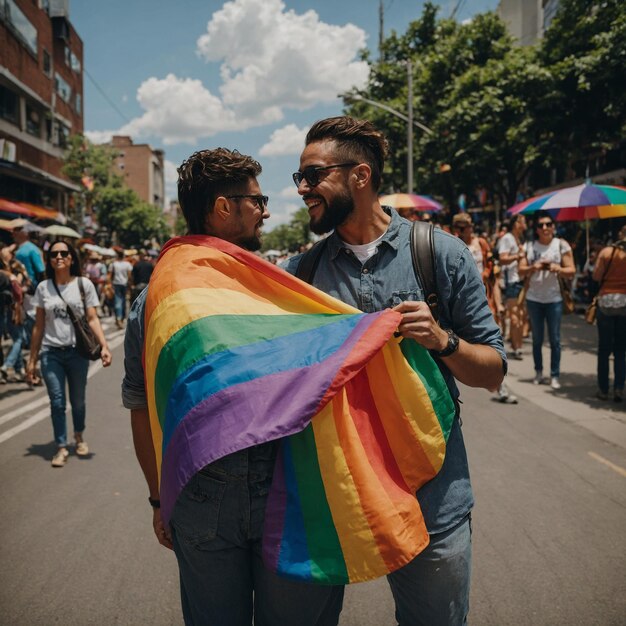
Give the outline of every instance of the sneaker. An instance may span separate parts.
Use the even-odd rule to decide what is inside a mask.
[[[539,385],[544,383],[545,381],[544,380],[542,371],[537,371],[535,376],[533,380],[533,384],[535,385]]]
[[[518,400],[517,397],[511,394],[505,384],[503,382],[499,388],[497,393],[498,401],[502,403],[517,404]]]
[[[19,370],[14,370],[14,374],[8,380],[8,382],[22,382],[24,381],[26,377],[26,373],[24,369],[23,368]]]
[[[595,395],[596,398],[604,401],[608,400],[608,393],[603,392],[599,390]]]
[[[521,349],[516,349],[518,350],[514,350],[511,355],[513,359],[518,360],[523,360],[523,354]]]
[[[553,390],[557,390],[561,389],[561,385],[558,377],[552,377],[550,382],[550,386]]]
[[[623,400],[623,390],[615,389],[614,392],[613,398],[614,402],[622,402]]]
[[[76,446],[75,451],[77,456],[87,456],[89,453],[89,449],[87,443],[84,441],[79,441],[81,442],[76,442]]]
[[[7,368],[2,367],[1,369],[0,367],[0,384],[7,384],[8,380],[8,373],[6,369]]]
[[[52,467],[63,467],[68,459],[69,453],[66,448],[59,448],[57,452],[52,459],[51,463]]]

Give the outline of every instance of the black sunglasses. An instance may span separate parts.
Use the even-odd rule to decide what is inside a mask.
[[[67,250],[59,250],[55,251],[51,251],[49,254],[50,258],[55,258],[60,255],[63,258],[67,258],[70,254],[71,253]]]
[[[306,181],[309,187],[316,187],[320,182],[319,172],[335,168],[349,167],[357,165],[359,164],[356,162],[348,162],[325,166],[307,166],[304,170],[293,173],[292,178],[298,188],[304,179]]]
[[[269,197],[264,195],[241,194],[237,195],[224,196],[229,199],[236,199],[249,198],[255,201],[255,202],[260,209],[263,210],[267,207],[269,201]]]
[[[539,223],[537,224],[537,228],[543,229],[546,228],[550,228],[554,226],[554,223],[552,222],[542,222],[544,223]]]

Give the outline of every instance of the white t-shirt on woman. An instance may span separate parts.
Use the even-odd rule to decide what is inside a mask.
[[[85,316],[85,310],[83,306],[78,280],[74,276],[69,283],[57,286],[63,299],[60,298],[51,279],[43,281],[39,284],[33,297],[33,301],[36,307],[44,309],[45,315],[44,335],[42,341],[42,347],[62,347],[75,346],[76,341],[74,329],[69,317],[66,304],[70,305],[78,317]],[[80,276],[85,293],[85,303],[87,307],[97,307],[99,303],[98,297],[94,286],[89,279]]]
[[[557,274],[546,269],[531,273],[529,287],[526,295],[527,300],[542,303],[554,303],[562,300]],[[548,246],[537,242],[539,241],[528,242],[526,248],[526,254],[529,266],[531,266],[538,261],[546,261],[560,265],[563,254],[571,251],[571,247],[567,241],[554,237]]]

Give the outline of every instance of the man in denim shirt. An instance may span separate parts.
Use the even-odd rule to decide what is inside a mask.
[[[276,442],[258,445],[226,456],[206,466],[192,477],[176,501],[169,529],[161,521],[156,465],[147,406],[142,359],[144,336],[144,312],[148,288],[144,289],[131,307],[125,338],[125,375],[122,386],[123,405],[131,411],[131,423],[136,454],[149,488],[149,501],[153,508],[153,527],[158,540],[163,546],[174,549],[179,567],[183,615],[186,625],[225,624],[236,626],[249,626],[253,622],[260,626],[335,626],[338,622],[343,596],[343,587],[306,584],[280,577],[263,566],[261,555],[261,541],[266,500],[271,483],[276,453]],[[262,169],[258,163],[245,155],[219,148],[195,153],[179,169],[179,200],[190,234],[210,234],[250,250],[260,248],[260,227],[269,216],[266,197],[262,195],[256,178]]]
[[[409,238],[411,223],[377,201],[387,146],[384,136],[368,122],[345,117],[317,121],[309,131],[294,181],[309,210],[311,230],[319,235],[333,230],[322,252],[312,283],[323,291],[368,313],[392,307],[404,314],[399,330],[402,335],[423,345],[435,356],[456,404],[459,394],[454,378],[470,386],[497,389],[506,371],[506,358],[500,333],[488,306],[482,280],[469,250],[459,239],[439,229],[435,230],[436,280],[439,302],[440,326],[434,321],[413,268]],[[471,563],[470,516],[473,500],[459,416],[451,429],[444,464],[439,474],[417,493],[431,539],[430,545],[410,563],[388,577],[396,605],[396,616],[401,626],[465,624],[469,606],[469,590]],[[284,265],[288,272],[295,273],[301,258],[296,255]]]

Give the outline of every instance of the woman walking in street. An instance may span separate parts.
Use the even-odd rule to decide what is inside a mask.
[[[622,402],[626,375],[626,225],[619,231],[619,239],[615,244],[603,248],[599,254],[593,273],[593,279],[601,284],[598,296],[597,322],[598,332],[598,358],[597,363],[598,399],[608,400],[609,384],[609,357],[612,352],[614,356],[614,385],[613,398],[615,402]]]
[[[78,317],[85,315],[102,349],[101,358],[103,366],[111,365],[111,355],[95,309],[99,302],[91,280],[81,277],[80,264],[77,252],[66,242],[55,242],[47,254],[46,271],[48,279],[39,284],[35,293],[36,319],[32,337],[30,355],[27,367],[27,377],[33,378],[39,353],[41,347],[41,369],[50,400],[54,436],[58,449],[52,460],[52,467],[62,467],[68,459],[66,420],[66,380],[68,385],[76,446],[75,451],[78,456],[85,456],[90,452],[83,436],[85,425],[85,394],[89,361],[77,352],[75,331],[66,308],[70,305]],[[80,289],[79,280],[83,286],[84,300]]]
[[[560,390],[560,363],[561,353],[560,330],[563,307],[559,278],[570,279],[576,274],[571,247],[567,241],[555,237],[553,219],[547,211],[538,211],[535,215],[535,241],[527,243],[526,256],[520,259],[519,266],[520,275],[528,279],[528,289],[526,295],[527,306],[532,328],[533,357],[535,373],[534,384],[544,384],[542,349],[545,325],[547,322],[549,341],[551,350],[550,365],[550,384],[553,390]]]

